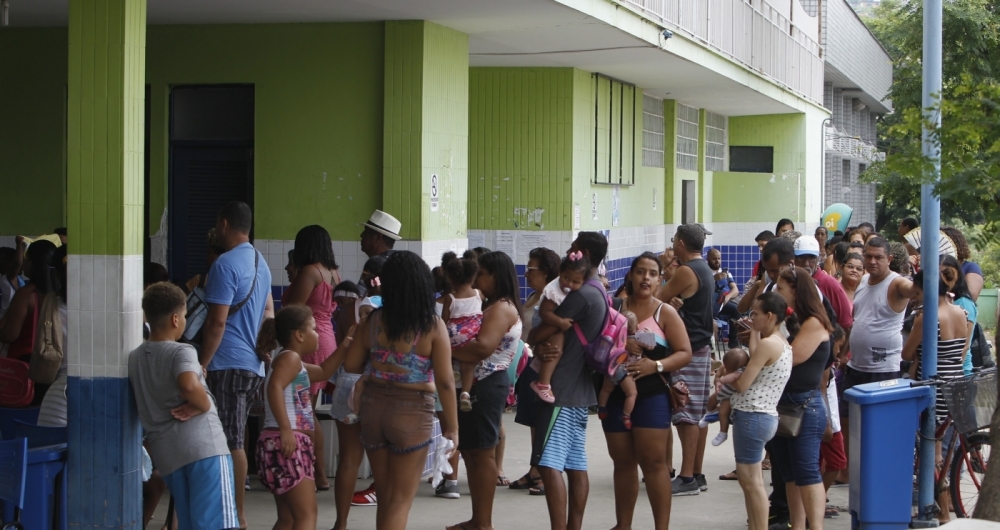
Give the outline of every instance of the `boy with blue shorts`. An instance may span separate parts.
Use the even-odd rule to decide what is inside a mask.
[[[176,342],[181,336],[186,326],[186,296],[177,286],[164,282],[151,285],[143,295],[142,308],[150,329],[150,338],[128,356],[129,380],[134,392],[138,414],[144,428],[150,454],[174,498],[179,530],[219,530],[239,528],[235,499],[232,459],[213,398],[208,392],[196,351],[192,346]]]

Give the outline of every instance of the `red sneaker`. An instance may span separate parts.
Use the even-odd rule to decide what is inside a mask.
[[[352,506],[377,506],[376,492],[374,482],[368,488],[355,492],[352,499]]]

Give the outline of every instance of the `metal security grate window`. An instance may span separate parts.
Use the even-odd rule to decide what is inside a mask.
[[[726,171],[726,166],[725,158],[727,139],[727,118],[722,115],[709,112],[706,112],[706,138],[705,171]]]
[[[698,171],[698,147],[699,125],[699,113],[698,108],[677,104],[677,146],[676,165],[678,169]]]
[[[643,166],[659,168],[664,168],[664,123],[663,104],[662,100],[647,95],[643,96]]]

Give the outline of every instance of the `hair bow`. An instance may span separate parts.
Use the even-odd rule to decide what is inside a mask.
[[[583,258],[582,251],[575,251],[577,252],[572,252],[568,254],[568,257],[570,261],[578,261],[582,259]]]
[[[380,287],[381,286],[380,277],[376,276],[372,278],[371,282],[372,286],[376,287]]]
[[[786,317],[791,317],[794,313],[794,311],[792,307],[786,307],[786,309],[785,313]]]

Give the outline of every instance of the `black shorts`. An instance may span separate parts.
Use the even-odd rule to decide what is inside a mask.
[[[458,411],[459,437],[459,450],[489,449],[498,445],[500,437],[500,426],[509,393],[510,381],[506,370],[500,370],[473,384],[470,393],[472,404],[472,410],[468,412]]]
[[[849,417],[849,403],[843,397],[843,392],[855,386],[870,383],[901,378],[901,371],[887,372],[862,372],[847,366],[844,368],[843,383],[842,387],[838,387],[840,416],[843,418]]]
[[[229,369],[229,370],[208,371],[207,384],[215,399],[218,413],[230,450],[244,449],[246,425],[249,413],[250,403],[259,389],[264,379],[254,372],[246,370]]]
[[[515,387],[517,398],[517,407],[514,421],[518,424],[534,428],[538,412],[538,399],[536,394],[529,384],[538,380],[538,373],[530,367],[530,363],[524,369],[518,378]]]

